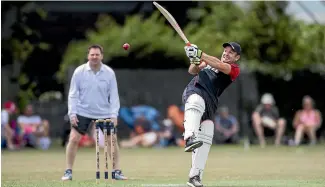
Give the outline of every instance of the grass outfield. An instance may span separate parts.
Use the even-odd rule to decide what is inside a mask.
[[[143,149],[121,150],[121,163],[123,171],[126,175],[133,179],[126,181],[116,181],[112,184],[110,179],[107,184],[102,178],[99,185],[95,185],[95,148],[80,149],[78,153],[75,166],[73,171],[73,181],[65,182],[61,182],[60,179],[65,168],[65,150],[60,148],[54,148],[48,151],[24,150],[17,152],[2,151],[2,156],[1,160],[2,164],[1,182],[3,187],[78,187],[105,186],[128,187],[137,186],[141,187],[160,186],[185,186],[190,165],[191,154],[183,152],[183,149],[178,148],[158,149]],[[269,147],[262,149],[256,146],[247,151],[238,146],[213,146],[211,150],[204,175],[203,182],[206,186],[233,187],[263,187],[267,186],[284,187],[325,187],[325,150],[324,145],[313,147],[304,146],[299,148],[291,147],[282,147],[276,148],[270,145]],[[103,167],[103,154],[101,149],[101,162]],[[100,176],[103,177],[103,171]]]

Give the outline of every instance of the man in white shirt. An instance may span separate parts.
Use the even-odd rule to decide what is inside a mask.
[[[49,136],[49,122],[46,120],[42,120],[42,119],[39,115],[35,114],[34,113],[33,106],[30,104],[25,107],[24,114],[19,116],[17,120],[17,122],[19,125],[22,131],[24,138],[25,142],[26,140],[27,145],[37,148],[41,148],[41,149],[45,150],[49,148],[51,143],[51,140]]]
[[[93,45],[88,48],[88,62],[77,67],[73,74],[71,81],[68,99],[68,113],[72,127],[71,130],[68,144],[66,150],[66,170],[61,180],[72,180],[72,169],[80,139],[91,127],[96,119],[112,119],[116,128],[117,122],[117,118],[120,106],[116,77],[114,71],[108,66],[102,63],[103,55],[103,48],[98,45]],[[127,179],[122,173],[119,167],[119,152],[118,145],[114,145],[116,159],[113,160],[114,163],[115,179],[119,180],[123,180]],[[111,137],[108,130],[109,142]]]

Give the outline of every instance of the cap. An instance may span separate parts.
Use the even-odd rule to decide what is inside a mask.
[[[16,106],[14,102],[10,101],[6,101],[4,104],[4,108],[10,111],[11,112],[15,112],[16,110]]]
[[[272,94],[268,93],[267,93],[263,94],[263,95],[261,99],[261,103],[264,104],[271,104],[271,105],[275,104],[274,98],[273,98]]]
[[[236,53],[240,55],[241,53],[241,47],[238,43],[234,42],[226,42],[228,43],[224,43],[223,46],[224,48],[228,46],[230,46]]]

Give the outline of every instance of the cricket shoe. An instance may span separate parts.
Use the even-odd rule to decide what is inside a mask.
[[[189,179],[189,181],[187,183],[188,186],[191,187],[203,187],[203,184],[201,184],[201,181],[199,176],[197,175]]]
[[[72,170],[71,169],[67,169],[64,173],[64,174],[61,179],[63,181],[72,180]]]
[[[118,180],[126,180],[129,179],[125,176],[124,175],[121,170],[115,170],[113,175],[114,175],[113,179]]]
[[[200,141],[196,140],[196,138],[194,134],[186,140],[185,149],[184,151],[187,152],[191,152],[196,149],[202,146],[203,145],[203,141]]]

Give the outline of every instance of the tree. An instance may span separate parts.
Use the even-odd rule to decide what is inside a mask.
[[[255,2],[247,12],[245,22],[245,29],[252,31],[249,39],[245,40],[243,48],[249,50],[245,51],[247,62],[249,69],[273,75],[274,76],[283,76],[294,71],[311,67],[314,64],[325,63],[324,60],[320,60],[321,53],[317,52],[310,46],[308,41],[312,41],[319,49],[324,48],[324,35],[319,33],[324,33],[325,27],[321,25],[309,25],[301,21],[297,21],[285,13],[286,4],[279,6],[278,2]]]
[[[294,71],[311,67],[317,65],[317,67],[325,64],[324,53],[324,39],[325,25],[310,25],[294,19],[285,13],[287,2],[251,2],[249,7],[243,8],[232,2],[202,2],[200,7],[188,10],[188,15],[191,20],[184,29],[185,34],[191,43],[197,44],[201,49],[211,55],[220,56],[222,52],[221,44],[227,41],[238,41],[242,46],[243,50],[242,59],[240,63],[243,69],[284,77]],[[103,45],[105,49],[104,59],[107,63],[112,57],[121,56],[125,56],[129,53],[120,49],[121,45],[127,41],[132,45],[131,50],[136,51],[136,58],[141,58],[159,51],[163,51],[167,57],[174,57],[180,59],[180,63],[188,63],[183,50],[184,43],[169,24],[163,24],[167,21],[157,10],[147,19],[143,19],[140,15],[129,16],[123,26],[117,24],[110,16],[104,15],[100,16],[96,24],[96,29],[92,29],[87,32],[86,40],[80,41],[74,41],[70,43],[64,56],[58,76],[62,81],[65,77],[65,73],[68,67],[72,65],[78,65],[82,63],[86,53],[86,49],[89,43],[99,43]],[[312,40],[313,46],[309,45]]]
[[[63,57],[60,70],[58,73],[58,77],[63,81],[65,77],[65,73],[69,66],[74,65],[78,65],[82,63],[86,54],[85,50],[90,43],[100,43],[105,48],[104,61],[108,62],[112,57],[128,55],[128,52],[121,50],[121,45],[127,41],[131,44],[131,50],[136,52],[136,58],[142,58],[155,52],[162,51],[164,52],[166,57],[174,57],[180,60],[180,63],[188,63],[188,61],[183,50],[184,43],[165,19],[157,9],[149,18],[143,19],[140,15],[128,16],[123,26],[118,25],[109,15],[100,15],[96,24],[96,29],[89,30],[86,35],[86,40],[78,41],[72,41],[69,45]],[[192,43],[196,43],[205,44],[204,42],[199,42],[208,34],[205,30],[201,29],[199,23],[192,22],[184,29],[186,34]],[[205,46],[199,45],[212,52],[215,49],[221,50],[220,46],[218,47],[212,44],[209,39],[213,38],[212,41],[217,40],[213,37],[217,36],[218,41],[221,41],[225,37],[225,33],[214,35],[214,33],[210,32],[209,38],[205,38],[209,41]],[[220,3],[220,7],[217,7],[217,10],[227,9],[223,13],[226,18],[227,10],[240,9],[231,3]],[[209,48],[208,45],[213,45],[213,48]],[[212,20],[206,20],[207,23]],[[238,15],[235,19],[239,19]],[[203,11],[204,14],[208,12]]]
[[[287,2],[251,2],[247,9],[243,9],[230,2],[208,2],[201,7],[189,11],[197,16],[192,16],[192,21],[188,26],[192,28],[200,28],[200,31],[191,32],[191,39],[196,38],[202,49],[211,54],[215,53],[216,55],[220,54],[222,49],[214,44],[223,43],[225,38],[232,41],[237,41],[241,44],[243,51],[242,59],[239,64],[244,68],[251,71],[255,71],[276,76],[284,77],[294,71],[315,66],[319,68],[323,64],[323,70],[325,64],[324,53],[325,45],[324,41],[325,29],[325,25],[313,24],[309,25],[301,21],[296,20],[285,12]],[[312,47],[308,41],[313,41]],[[319,69],[319,72],[324,72]]]
[[[36,83],[29,80],[27,76],[22,72],[22,68],[24,64],[28,58],[33,52],[37,48],[44,50],[49,49],[50,45],[41,41],[41,37],[38,31],[30,26],[28,22],[31,18],[29,17],[33,16],[32,19],[38,18],[44,20],[47,16],[46,12],[34,3],[32,2],[4,2],[3,5],[4,6],[2,14],[3,16],[2,29],[3,27],[2,44],[2,50],[4,51],[2,54],[2,59],[6,59],[6,63],[9,61],[13,63],[13,74],[11,79],[13,83],[19,82],[20,89],[18,94],[19,102],[19,107],[24,107],[34,96],[32,89],[36,86]]]
[[[61,80],[65,78],[65,71],[72,65],[78,65],[82,63],[86,55],[86,50],[90,43],[95,43],[102,45],[104,49],[104,61],[107,62],[113,57],[120,56],[127,56],[130,51],[136,51],[136,58],[141,58],[156,51],[164,51],[167,56],[173,56],[184,59],[183,50],[180,46],[184,45],[183,41],[178,37],[170,26],[164,24],[165,20],[164,18],[160,16],[160,13],[156,11],[148,19],[143,19],[141,15],[128,16],[123,26],[117,24],[110,15],[100,15],[96,23],[96,28],[86,32],[86,40],[80,41],[72,41],[69,45],[63,57],[63,60],[58,76]],[[131,48],[127,51],[122,50],[122,45],[126,42],[131,43]]]

